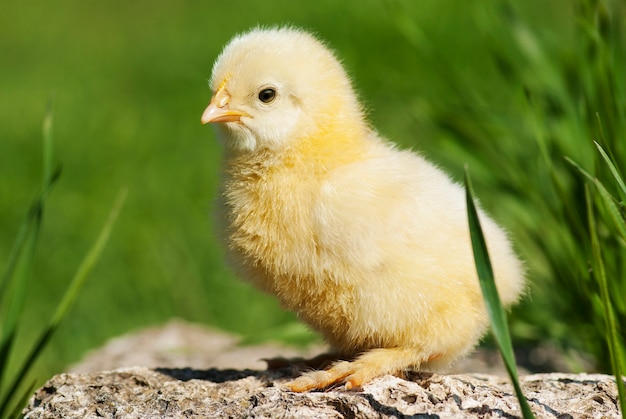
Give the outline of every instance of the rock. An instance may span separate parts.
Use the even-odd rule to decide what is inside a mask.
[[[283,369],[269,371],[235,370],[151,369],[138,367],[86,374],[68,373],[55,376],[36,392],[23,412],[26,418],[190,418],[224,417],[287,418],[464,418],[519,417],[520,410],[512,388],[506,379],[491,375],[440,375],[429,373],[411,373],[407,379],[387,376],[374,380],[358,391],[346,391],[339,387],[324,392],[292,393],[281,386],[299,372],[294,365]],[[525,375],[520,381],[533,411],[538,418],[618,418],[617,391],[613,377],[599,374],[554,374]]]
[[[482,348],[445,372],[464,375],[437,375],[430,373],[412,373],[406,380],[389,376],[378,379],[368,384],[360,391],[347,391],[337,388],[324,392],[297,394],[282,389],[280,385],[302,372],[296,364],[279,370],[262,371],[266,366],[262,358],[289,357],[309,358],[325,351],[325,347],[319,344],[309,348],[296,348],[274,343],[241,347],[241,338],[221,331],[179,320],[172,320],[164,325],[143,329],[111,340],[102,347],[91,352],[78,364],[70,368],[70,373],[55,376],[34,394],[24,412],[27,418],[79,418],[114,417],[137,418],[160,417],[168,418],[183,417],[347,417],[351,418],[370,417],[514,417],[519,414],[518,404],[508,380],[501,377],[506,374],[497,352]],[[612,377],[603,375],[539,374],[525,376],[521,382],[537,417],[617,417],[616,388]],[[557,367],[561,355],[555,349],[543,348],[546,369]]]

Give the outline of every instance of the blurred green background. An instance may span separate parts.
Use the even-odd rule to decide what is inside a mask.
[[[200,124],[200,116],[210,97],[208,80],[214,59],[231,36],[257,25],[293,24],[313,31],[335,49],[347,68],[377,130],[397,143],[421,151],[460,181],[464,164],[468,162],[477,194],[486,210],[510,231],[527,265],[531,282],[530,298],[514,312],[513,330],[517,344],[524,345],[553,340],[561,347],[585,350],[586,331],[597,328],[597,320],[587,319],[577,298],[587,290],[554,266],[578,265],[583,273],[587,264],[571,248],[585,238],[560,226],[541,204],[550,189],[529,198],[532,188],[548,188],[550,178],[540,144],[533,139],[543,132],[533,114],[529,92],[577,73],[579,3],[565,0],[516,2],[392,1],[176,1],[3,1],[0,28],[0,263],[6,262],[16,230],[41,182],[41,128],[47,101],[53,96],[55,153],[64,173],[49,199],[18,346],[34,338],[44,320],[48,318],[79,263],[96,236],[120,187],[129,187],[129,196],[106,250],[73,309],[36,369],[45,378],[113,336],[178,317],[240,333],[250,341],[274,338],[299,342],[309,342],[315,335],[296,325],[294,316],[281,310],[275,301],[234,278],[224,265],[210,216],[221,151],[211,128]],[[565,125],[574,133],[564,146],[557,138],[547,152],[561,163],[562,151],[586,167],[595,167],[587,116],[579,114]],[[569,101],[566,94],[561,99],[541,100],[540,113],[547,118],[558,117],[558,100]],[[543,60],[564,62],[565,73],[536,73]],[[572,281],[574,298],[554,287],[563,279]],[[576,184],[565,183],[566,193],[577,201]],[[612,243],[619,250],[624,243]]]

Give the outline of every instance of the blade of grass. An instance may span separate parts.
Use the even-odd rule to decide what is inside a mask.
[[[598,190],[605,203],[608,210],[609,215],[622,239],[626,242],[626,225],[616,204],[614,198],[597,178],[594,183]]]
[[[17,325],[21,314],[26,293],[29,273],[33,261],[42,220],[46,198],[49,192],[60,176],[60,169],[51,172],[52,158],[52,109],[50,104],[44,119],[43,130],[43,180],[42,189],[39,196],[35,199],[19,229],[16,239],[13,245],[7,266],[4,272],[0,286],[0,310],[4,320],[0,326],[0,395],[4,384],[8,370],[9,356],[15,339]]]
[[[43,150],[43,171],[42,190],[41,194],[33,203],[25,220],[20,227],[10,255],[8,264],[0,282],[0,301],[1,301],[12,276],[19,257],[23,248],[23,244],[27,237],[33,222],[38,223],[42,210],[44,199],[52,185],[58,177],[58,173],[53,175],[51,170],[52,164],[52,149],[53,145],[52,140],[52,101],[50,100],[44,117],[42,142]]]
[[[589,228],[592,248],[593,274],[597,281],[600,289],[600,295],[604,312],[607,334],[606,338],[614,374],[615,375],[619,401],[623,419],[626,419],[626,391],[623,379],[623,365],[622,367],[617,325],[610,298],[601,247],[599,241],[589,186],[586,184],[585,191]]]
[[[475,262],[481,288],[492,327],[493,333],[517,396],[524,419],[535,418],[520,386],[511,340],[505,313],[500,300],[495,283],[492,267],[474,201],[474,194],[467,166],[465,170],[466,198],[469,227]]]
[[[2,333],[0,337],[0,395],[3,388],[9,368],[8,369],[11,350],[15,340],[17,327],[22,310],[26,294],[29,273],[34,256],[41,219],[41,214],[42,210],[41,205],[36,205],[28,218],[23,239],[18,249],[18,254],[9,274],[8,290],[10,294],[7,298],[6,306],[3,310],[2,316],[3,320],[2,325]]]
[[[626,223],[621,215],[621,213],[615,198],[611,195],[601,182],[595,177],[590,174],[579,165],[571,159],[567,157],[564,158],[582,174],[595,185],[604,201],[611,219],[616,227],[617,231],[624,241],[626,241]]]
[[[38,205],[40,200],[36,199],[31,206],[30,210],[28,212],[26,217],[20,226],[18,233],[12,247],[8,262],[2,277],[0,284],[0,300],[1,302],[10,284],[14,274],[15,269],[22,251],[24,248],[24,243],[28,236],[33,223],[36,219],[38,212]]]
[[[49,179],[41,193],[33,202],[24,220],[20,226],[18,233],[12,247],[7,265],[0,281],[0,302],[5,294],[13,276],[17,262],[24,247],[24,243],[29,233],[31,227],[42,210],[45,199],[60,176],[61,172],[60,167],[57,167]]]
[[[626,185],[621,174],[609,156],[599,143],[594,141],[594,145],[595,144],[604,160],[607,164],[613,176],[620,188],[622,195],[622,197],[626,199]]]
[[[80,265],[48,325],[39,338],[13,379],[9,389],[0,403],[0,417],[2,417],[6,409],[9,402],[17,391],[32,366],[44,348],[75,301],[79,291],[84,283],[88,275],[95,265],[101,254],[109,237],[114,223],[119,213],[127,195],[127,190],[123,189],[119,193],[110,212],[107,220],[96,241]]]

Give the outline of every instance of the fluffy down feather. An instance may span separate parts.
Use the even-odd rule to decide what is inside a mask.
[[[278,297],[285,308],[295,311],[301,319],[321,334],[347,361],[336,362],[327,370],[308,372],[288,385],[294,392],[321,388],[344,381],[347,388],[357,387],[381,374],[400,374],[404,369],[446,365],[473,348],[486,330],[488,321],[474,266],[462,188],[418,154],[397,149],[369,126],[349,79],[337,58],[325,45],[306,32],[291,28],[257,29],[236,37],[226,46],[214,65],[211,81],[213,98],[202,116],[202,123],[215,123],[224,146],[224,166],[218,208],[221,231],[232,264],[241,276]],[[502,302],[507,305],[517,301],[524,288],[524,273],[505,233],[481,210],[480,214]]]

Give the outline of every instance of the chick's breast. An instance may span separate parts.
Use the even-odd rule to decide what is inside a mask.
[[[349,305],[344,300],[352,297],[341,284],[333,282],[336,277],[335,266],[322,266],[314,215],[316,202],[319,198],[322,181],[320,176],[304,167],[295,170],[289,159],[281,159],[269,165],[267,159],[251,164],[248,159],[240,162],[235,159],[228,164],[218,207],[219,225],[223,230],[221,235],[228,250],[229,261],[243,278],[247,279],[266,291],[276,295],[285,307],[294,311],[315,329],[323,332],[325,336],[341,334],[347,330],[347,323],[341,309]]]

